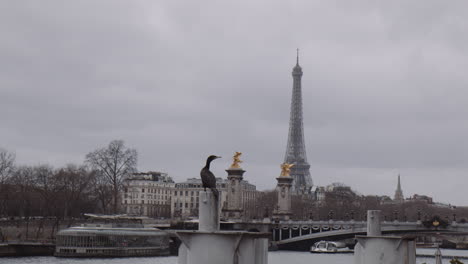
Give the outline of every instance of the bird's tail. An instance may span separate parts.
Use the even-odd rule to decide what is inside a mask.
[[[216,200],[218,200],[219,196],[219,191],[215,188],[211,188],[211,190]]]

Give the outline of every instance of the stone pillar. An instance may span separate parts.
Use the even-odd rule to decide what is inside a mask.
[[[234,219],[240,219],[244,210],[243,206],[243,202],[242,187],[241,182],[243,179],[244,170],[240,168],[230,168],[225,171],[229,174],[228,175],[227,206],[223,210],[227,218]]]
[[[289,176],[281,176],[275,179],[278,181],[276,189],[278,198],[277,208],[274,212],[274,216],[279,219],[281,220],[285,220],[285,221],[290,219],[291,211],[291,189],[293,178]]]
[[[442,264],[442,255],[439,247],[437,247],[437,249],[435,253],[435,260],[436,264]]]
[[[395,236],[382,236],[380,228],[380,211],[373,211],[369,210],[367,216],[368,221],[367,224],[367,236],[356,236],[357,242],[354,249],[354,256],[355,264],[373,264],[377,263],[382,264],[416,264],[416,250],[414,238],[410,238]]]
[[[200,200],[199,205],[199,231],[211,232],[219,230],[219,201],[216,200],[211,190],[206,192],[201,190],[199,193]]]
[[[382,212],[379,210],[369,210],[367,216],[367,236],[380,236],[382,235],[381,230],[380,213]]]
[[[267,233],[239,231],[219,231],[219,211],[218,202],[210,191],[204,192],[203,190],[200,194],[199,219],[199,230],[182,230],[176,231],[176,235],[180,238],[181,242],[179,249],[178,264],[217,264],[224,263],[247,264],[268,264],[268,239],[271,235]]]

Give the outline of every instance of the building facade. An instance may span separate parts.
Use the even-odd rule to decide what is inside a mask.
[[[130,215],[138,215],[156,218],[160,218],[162,217],[167,218],[171,216],[170,212],[170,207],[175,184],[171,177],[169,177],[166,173],[158,172],[147,172],[145,173],[136,173],[124,180],[124,185],[122,201],[122,205],[124,212]]]
[[[171,216],[178,218],[198,217],[198,211],[200,199],[199,192],[204,191],[204,189],[202,186],[202,182],[200,178],[189,178],[185,182],[177,183],[176,182],[173,194],[173,198],[170,209],[171,211]],[[219,192],[220,198],[220,204],[224,204],[226,200],[227,180],[220,178],[216,178],[216,185]],[[208,189],[205,191],[209,192],[212,190]]]
[[[199,199],[199,193],[203,191],[201,179],[197,178],[189,178],[184,182],[176,183],[173,191],[171,207],[170,209],[172,217],[181,218],[198,217]],[[257,194],[256,187],[243,179],[240,183],[241,188],[241,200],[244,210],[247,208],[254,207],[256,196]],[[216,183],[220,196],[220,202],[221,208],[225,208],[227,205],[228,188],[230,188],[230,182],[226,179],[216,178]],[[211,191],[208,188],[207,191]]]
[[[169,218],[174,217],[184,219],[198,216],[199,200],[199,192],[205,191],[200,178],[190,178],[183,182],[175,183],[172,178],[164,172],[149,172],[135,173],[124,180],[122,195],[122,204],[123,212],[130,215],[143,216],[147,216],[153,218]],[[247,218],[252,215],[256,205],[256,201],[259,192],[256,190],[256,186],[244,180],[240,180],[235,188],[239,191],[240,195],[236,204],[240,211],[240,215]],[[220,208],[225,210],[228,206],[228,190],[233,187],[231,181],[227,179],[217,178],[217,188],[220,194]]]

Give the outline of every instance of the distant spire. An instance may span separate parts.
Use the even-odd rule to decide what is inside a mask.
[[[397,188],[395,192],[394,200],[398,202],[403,202],[404,200],[403,191],[402,193],[400,178],[400,174],[398,174],[398,181]]]
[[[294,74],[298,75],[302,75],[302,69],[300,65],[299,64],[299,50],[297,47],[296,53],[297,51],[296,64],[293,68],[293,76]]]
[[[297,65],[299,65],[299,50],[297,47]]]

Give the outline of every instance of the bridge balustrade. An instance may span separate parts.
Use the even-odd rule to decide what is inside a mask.
[[[346,229],[351,229],[357,226],[361,227],[365,226],[365,222],[355,222],[335,221],[337,222],[329,221],[318,221],[314,222],[311,221],[307,222],[285,222],[277,224],[272,230],[272,240],[277,241],[313,234]]]
[[[358,234],[365,234],[367,230],[367,223],[363,221],[286,221],[277,223],[272,226],[272,239],[276,242],[278,246],[297,243],[303,241],[315,241],[330,238],[342,239],[343,238],[352,238]],[[381,224],[382,232],[389,233],[421,233],[442,232],[460,235],[468,235],[468,223],[457,223],[453,222],[448,226],[444,228],[430,227],[425,227],[421,221],[414,222],[384,221]]]
[[[336,231],[342,231],[348,233],[355,231],[360,232],[365,231],[367,222],[363,221],[286,221],[277,223],[272,229],[272,239],[275,241],[279,241],[284,240],[321,233]],[[416,222],[383,221],[382,226],[383,230],[393,230],[398,231],[426,229],[422,225],[420,221]],[[462,225],[453,223],[450,229],[468,231],[468,224],[464,224]]]

